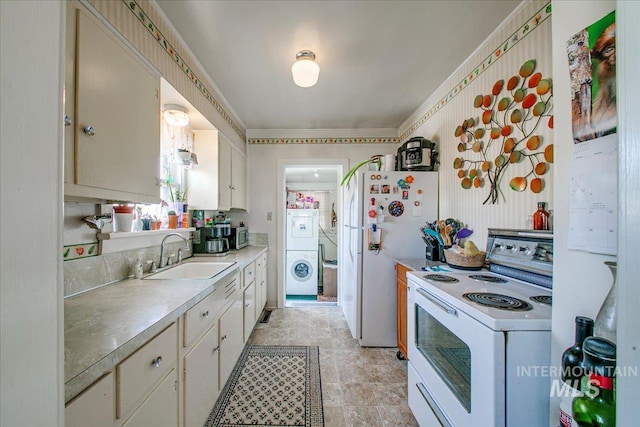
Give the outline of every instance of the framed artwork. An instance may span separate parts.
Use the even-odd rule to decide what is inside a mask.
[[[567,44],[571,89],[572,126],[574,143],[579,143],[616,133],[617,125],[616,82],[616,55],[615,34],[616,28],[614,11],[595,23],[576,34],[568,40]]]

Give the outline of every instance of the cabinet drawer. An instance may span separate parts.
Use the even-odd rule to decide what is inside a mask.
[[[255,277],[255,273],[256,269],[255,262],[252,262],[243,269],[243,285],[245,288],[247,287],[254,281]]]
[[[112,426],[114,421],[115,409],[114,375],[110,372],[97,381],[66,406],[65,411],[65,427],[83,427],[89,425],[97,427]]]
[[[196,337],[202,332],[213,324],[218,316],[216,312],[219,310],[218,294],[217,289],[208,296],[186,312],[184,316],[184,338],[183,346],[185,347],[189,346]]]
[[[116,367],[117,379],[118,402],[117,409],[117,418],[124,418],[144,397],[170,370],[175,368],[177,356],[177,327],[175,322]]]
[[[256,261],[256,270],[258,270],[262,269],[266,267],[267,255],[266,253],[259,256]]]

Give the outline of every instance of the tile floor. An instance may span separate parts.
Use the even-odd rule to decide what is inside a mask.
[[[405,361],[401,361],[396,358],[397,349],[373,348],[362,348],[351,336],[340,307],[302,307],[278,309],[272,312],[268,323],[258,323],[250,338],[250,343],[256,345],[317,345],[320,349],[322,392],[325,422],[326,427],[361,426],[371,427],[384,426],[418,426],[407,404],[407,366]]]

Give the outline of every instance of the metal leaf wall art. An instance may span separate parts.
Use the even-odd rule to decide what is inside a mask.
[[[550,165],[553,161],[553,144],[545,144],[543,137],[535,133],[541,123],[553,128],[552,80],[535,71],[536,61],[532,59],[525,62],[521,67],[517,75],[512,76],[505,84],[504,80],[496,81],[489,94],[477,95],[474,100],[474,108],[482,110],[480,117],[466,119],[456,129],[454,134],[459,141],[457,149],[461,156],[454,159],[453,165],[464,189],[482,188],[488,180],[489,194],[482,204],[497,204],[501,194],[500,185],[503,175],[510,165],[527,161],[531,169],[523,176],[516,176],[510,180],[510,189],[520,192],[528,189],[534,193],[539,193],[544,190],[545,183],[543,177],[550,169]]]

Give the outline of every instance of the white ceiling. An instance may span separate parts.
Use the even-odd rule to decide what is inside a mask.
[[[248,1],[156,0],[158,4],[188,45],[247,129],[350,129],[399,127],[519,4],[520,0],[332,1]],[[315,52],[320,69],[320,77],[316,86],[304,89],[294,85],[290,71],[296,53],[304,48]]]

